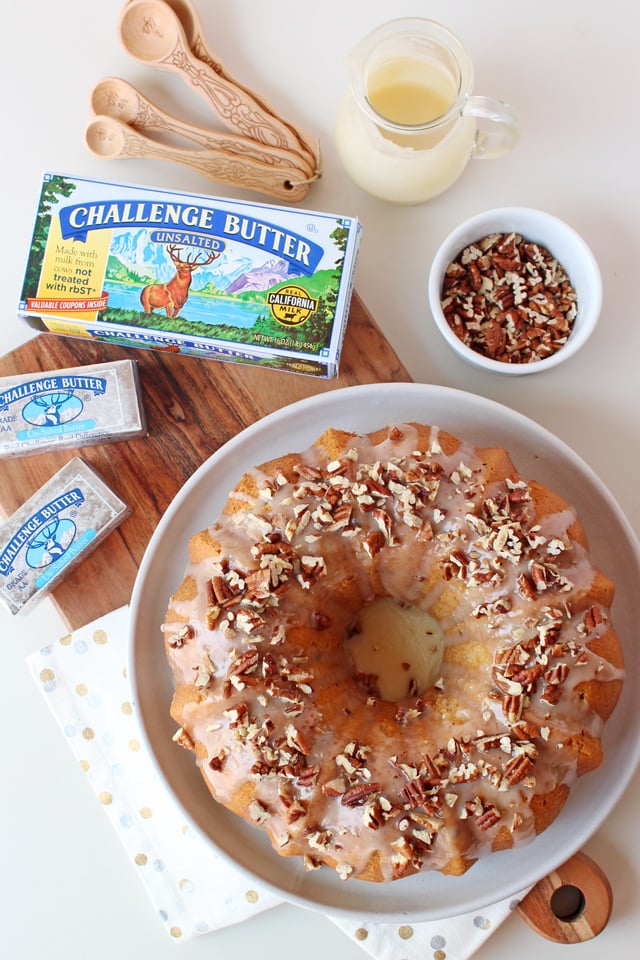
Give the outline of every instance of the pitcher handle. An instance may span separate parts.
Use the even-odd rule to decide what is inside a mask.
[[[511,151],[519,141],[520,135],[520,122],[513,108],[506,102],[489,97],[479,96],[471,96],[468,101],[463,111],[463,115],[473,117],[477,122],[477,128],[472,155],[473,159],[493,159],[501,156]]]

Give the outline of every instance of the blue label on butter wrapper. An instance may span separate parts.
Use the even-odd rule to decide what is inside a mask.
[[[96,531],[92,529],[87,531],[75,541],[70,541],[66,547],[61,543],[57,542],[55,548],[62,551],[52,563],[48,567],[43,574],[36,578],[35,584],[38,589],[44,588],[67,566],[95,539]]]
[[[45,451],[139,436],[146,431],[145,419],[139,400],[136,367],[131,359],[43,373],[15,375],[0,378],[0,457],[21,456]]]
[[[63,493],[29,516],[13,535],[0,554],[0,576],[7,576],[12,573],[16,563],[24,548],[26,565],[32,569],[49,565],[67,550],[75,536],[75,525],[71,520],[62,518],[63,511],[73,508],[77,509],[85,500],[83,493],[78,487]]]
[[[129,512],[129,508],[82,459],[76,457],[66,464],[5,522],[0,525],[0,598],[13,614],[22,612],[55,587]]]

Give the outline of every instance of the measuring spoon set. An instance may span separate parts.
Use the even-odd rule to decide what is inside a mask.
[[[102,158],[156,158],[185,165],[215,182],[258,192],[279,200],[298,202],[305,197],[311,185],[320,175],[320,160],[317,146],[312,145],[309,135],[296,125],[283,119],[262,97],[232,79],[219,59],[206,43],[202,25],[190,0],[128,0],[120,14],[119,36],[124,49],[140,63],[177,74],[195,92],[203,98],[226,130],[211,129],[182,120],[159,107],[127,81],[112,76],[97,83],[91,94],[91,105],[94,115],[85,129],[85,142],[91,152]],[[176,147],[147,135],[150,129],[176,135],[194,143],[197,147]]]

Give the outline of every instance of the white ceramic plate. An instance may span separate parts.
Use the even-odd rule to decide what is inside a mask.
[[[225,445],[196,471],[173,501],[156,530],[143,559],[132,598],[130,666],[134,692],[150,751],[160,774],[180,804],[187,819],[214,849],[283,899],[329,914],[384,920],[426,920],[441,919],[480,908],[516,894],[543,877],[575,853],[604,821],[628,784],[640,757],[640,700],[634,691],[640,674],[640,646],[634,643],[639,616],[640,544],[613,498],[587,465],[563,443],[534,422],[497,403],[453,389],[417,384],[375,384],[341,389],[295,403],[257,422]],[[575,505],[586,528],[595,560],[616,582],[615,623],[625,643],[628,677],[619,705],[605,731],[605,761],[602,767],[579,782],[558,821],[527,847],[490,856],[457,879],[430,872],[385,885],[341,880],[332,869],[305,872],[298,858],[282,858],[273,852],[265,836],[213,802],[189,754],[171,741],[175,727],[168,714],[172,688],[160,632],[169,596],[181,581],[186,566],[188,537],[213,522],[243,470],[280,454],[307,448],[324,429],[330,426],[361,432],[411,420],[434,424],[477,444],[505,446],[524,477],[543,481]]]

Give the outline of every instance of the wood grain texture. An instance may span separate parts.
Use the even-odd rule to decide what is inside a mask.
[[[113,490],[133,508],[130,516],[62,582],[52,597],[69,629],[74,629],[129,602],[138,567],[155,526],[179,489],[197,468],[224,443],[258,419],[286,405],[315,394],[362,383],[387,382],[408,382],[411,378],[357,294],[353,294],[339,377],[329,381],[255,367],[111,345],[95,341],[42,334],[0,359],[0,376],[58,369],[130,357],[137,361],[149,430],[147,437],[0,461],[0,509],[6,518],[73,456],[79,455],[98,471]]]
[[[541,936],[551,941],[566,944],[582,943],[600,934],[608,922],[612,908],[612,891],[608,879],[599,866],[584,853],[580,851],[537,883],[517,906],[516,910],[532,929]],[[579,907],[572,915],[558,914],[554,896],[562,892],[579,893]]]

